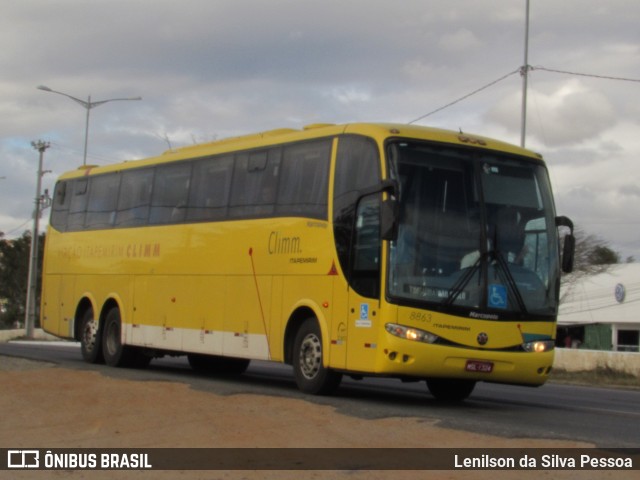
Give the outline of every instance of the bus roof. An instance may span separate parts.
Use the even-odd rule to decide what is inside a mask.
[[[388,138],[411,138],[442,143],[463,145],[521,155],[537,160],[542,160],[541,155],[518,146],[486,137],[443,129],[405,124],[381,123],[351,123],[349,124],[314,124],[305,126],[300,130],[288,128],[275,129],[241,136],[227,138],[211,142],[187,146],[169,150],[158,156],[139,160],[126,161],[104,166],[90,165],[80,167],[76,170],[63,174],[61,178],[70,178],[157,164],[253,149],[284,143],[345,134],[355,134],[369,136],[381,143]]]

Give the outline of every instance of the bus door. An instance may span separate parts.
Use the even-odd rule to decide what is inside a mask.
[[[381,193],[368,194],[363,193],[374,188],[381,183],[381,167],[378,146],[371,138],[353,135],[344,135],[339,139],[336,159],[333,208],[334,232],[339,262],[348,285],[346,290],[335,288],[334,308],[346,308],[346,316],[338,315],[346,323],[344,330],[337,332],[347,347],[346,369],[370,371],[375,359],[379,318],[380,268],[381,259],[379,214]],[[336,365],[336,359],[332,356],[332,364]],[[337,327],[344,325],[341,319]]]
[[[351,248],[351,260],[349,269],[348,318],[348,332],[347,369],[355,371],[371,371],[375,363],[378,333],[381,329],[379,310],[381,259],[380,223],[379,219],[381,194],[377,193],[362,198],[357,205]]]

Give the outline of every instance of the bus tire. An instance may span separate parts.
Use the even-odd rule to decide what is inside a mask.
[[[330,395],[341,383],[342,374],[327,368],[323,364],[323,343],[320,328],[315,318],[308,318],[300,327],[296,334],[294,342],[293,359],[294,374],[297,386],[303,392],[316,395]]]
[[[79,337],[81,348],[81,353],[84,360],[89,363],[103,363],[102,345],[101,334],[99,323],[95,318],[92,308],[87,308],[82,316],[80,323],[80,328]]]
[[[447,402],[461,402],[470,396],[475,387],[476,382],[472,380],[438,378],[426,379],[427,386],[430,392],[438,401]]]
[[[108,366],[121,367],[134,366],[137,352],[131,347],[123,345],[121,334],[122,330],[121,323],[120,312],[118,308],[111,308],[106,315],[102,337],[102,349],[105,362]]]

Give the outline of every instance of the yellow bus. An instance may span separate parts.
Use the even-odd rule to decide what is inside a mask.
[[[116,366],[143,366],[162,355],[186,355],[192,368],[225,373],[242,373],[253,358],[292,364],[297,387],[310,394],[330,394],[343,377],[385,376],[424,381],[437,399],[460,400],[470,395],[477,381],[539,386],[545,382],[552,367],[561,269],[571,269],[571,234],[560,256],[558,225],[572,226],[567,217],[556,217],[547,171],[539,154],[483,137],[416,126],[388,124],[317,125],[298,130],[281,129],[172,150],[153,158],[100,167],[89,166],[61,175],[55,188],[44,262],[41,323],[46,332],[79,341],[84,360]]]

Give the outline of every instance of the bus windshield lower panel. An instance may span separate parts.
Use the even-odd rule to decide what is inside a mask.
[[[461,148],[436,146],[418,142],[397,141],[388,145],[390,173],[400,184],[398,238],[390,244],[388,293],[398,303],[415,303],[437,304],[439,310],[462,308],[487,312],[497,316],[517,314],[518,318],[537,318],[557,315],[559,271],[554,209],[547,172],[542,164],[527,159]]]

